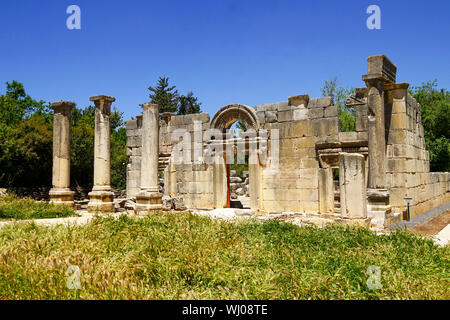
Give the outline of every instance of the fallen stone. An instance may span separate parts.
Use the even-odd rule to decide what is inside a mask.
[[[173,199],[171,197],[167,196],[163,196],[162,199],[162,210],[164,211],[168,211],[172,210],[173,206]]]
[[[242,179],[239,177],[231,177],[230,179],[230,183],[242,183]]]
[[[134,210],[136,206],[136,199],[134,198],[129,198],[131,199],[126,199],[126,201],[124,205],[124,208],[128,210]]]
[[[178,196],[179,197],[175,197],[172,199],[173,203],[173,208],[178,211],[182,211],[187,209],[187,208],[184,203],[183,198]]]

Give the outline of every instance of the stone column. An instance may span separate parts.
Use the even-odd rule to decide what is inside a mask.
[[[319,168],[319,181],[318,185],[319,187],[319,201],[320,213],[333,213],[335,209],[334,206],[334,193],[333,174],[331,166],[324,168]]]
[[[386,189],[386,150],[385,127],[384,98],[384,90],[383,92],[384,81],[380,79],[375,79],[373,80],[367,81],[368,87],[368,142],[369,152],[368,156],[369,160],[369,188],[376,189]]]
[[[369,168],[368,187],[372,189],[386,189],[386,142],[385,119],[384,92],[384,87],[385,83],[395,83],[397,67],[388,59],[383,55],[373,56],[368,58],[368,74],[362,77],[365,82],[367,87],[368,129],[369,159]]]
[[[115,101],[114,97],[101,95],[91,97],[90,101],[94,102],[95,106],[95,131],[94,154],[94,185],[91,193],[89,193],[90,201],[88,205],[88,211],[92,213],[109,213],[114,212],[114,205],[113,201],[114,195],[111,190],[110,181],[110,114],[111,104]]]
[[[363,155],[355,153],[339,153],[339,160],[340,164],[339,171],[340,198],[341,212],[343,217],[352,218],[367,218],[367,212],[366,188],[365,177],[365,159]]]
[[[53,160],[52,183],[53,186],[49,193],[51,203],[62,204],[73,207],[74,192],[70,190],[70,117],[72,108],[75,106],[75,103],[66,101],[61,101],[52,103],[51,106],[54,110],[53,133]]]
[[[373,220],[386,221],[391,211],[389,203],[389,192],[386,183],[386,171],[387,165],[386,152],[386,136],[384,94],[385,86],[396,82],[396,74],[397,68],[388,58],[383,55],[368,57],[368,74],[362,77],[366,84],[367,88],[368,146],[368,163],[369,161],[367,192],[368,212],[368,216]]]
[[[158,180],[159,143],[159,106],[156,104],[147,103],[142,105],[143,109],[142,126],[142,145],[141,168],[140,191],[136,196],[136,207],[135,211],[139,214],[149,213],[152,211],[162,209],[162,195],[159,191]]]

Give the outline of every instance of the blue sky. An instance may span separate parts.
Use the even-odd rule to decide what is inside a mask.
[[[323,80],[338,76],[343,86],[362,87],[361,75],[366,73],[366,57],[384,53],[398,66],[397,81],[418,85],[423,81],[437,79],[440,87],[450,89],[450,1],[404,1],[400,0],[378,1],[323,1],[296,1],[194,0],[185,1],[103,0],[16,0],[0,2],[0,93],[4,93],[6,81],[16,80],[23,82],[28,93],[34,98],[48,101],[69,100],[84,108],[89,104],[89,96],[104,94],[116,96],[116,105],[128,119],[141,113],[139,104],[149,101],[147,87],[155,84],[159,76],[166,75],[182,94],[192,90],[202,103],[202,110],[213,115],[220,107],[232,103],[253,105],[287,100],[288,96],[307,93],[313,97],[319,96]],[[66,25],[66,7],[76,3],[81,9],[81,30],[67,30]],[[366,26],[366,9],[371,3],[381,7],[381,30],[369,30]]]

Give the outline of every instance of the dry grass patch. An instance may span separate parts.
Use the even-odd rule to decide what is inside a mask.
[[[435,246],[431,241],[401,230],[390,235],[378,236],[364,228],[331,225],[324,228],[300,227],[277,221],[260,222],[252,221],[230,223],[184,213],[171,214],[159,213],[140,219],[124,217],[118,218],[97,218],[90,225],[71,227],[46,227],[33,224],[8,226],[0,229],[0,299],[449,299],[450,249]],[[66,287],[68,265],[77,265],[81,270],[81,290],[71,290]],[[366,284],[368,276],[366,271],[371,264],[381,267],[381,290],[369,290]]]

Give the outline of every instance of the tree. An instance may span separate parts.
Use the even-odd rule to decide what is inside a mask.
[[[198,102],[198,98],[194,96],[192,91],[191,91],[186,95],[180,95],[178,99],[178,114],[181,115],[192,114],[201,112],[200,108],[201,104],[202,103]]]
[[[437,80],[422,83],[421,86],[411,88],[410,93],[417,101],[421,106],[422,123],[424,127],[424,134],[427,149],[430,155],[430,171],[450,171],[450,92],[444,89],[437,90]]]
[[[6,95],[0,95],[0,187],[16,187],[51,186],[52,171],[53,119],[53,110],[45,102],[32,99],[26,92],[22,84],[16,81],[6,84]],[[73,108],[71,114],[71,178],[72,186],[81,186],[88,190],[92,187],[93,179],[95,109],[92,105],[84,109]],[[116,188],[125,188],[126,182],[126,131],[123,125],[123,114],[114,107],[111,113],[111,185]]]
[[[333,99],[334,103],[338,108],[338,114],[340,121],[341,131],[345,132],[350,131],[356,131],[356,121],[355,110],[345,107],[345,101],[349,94],[355,93],[355,88],[347,89],[339,86],[338,77],[333,77],[332,79],[324,81],[324,86],[320,89],[323,97],[329,96]]]
[[[178,110],[178,92],[175,86],[169,86],[169,77],[159,77],[158,83],[156,87],[149,87],[148,89],[152,92],[149,96],[151,100],[151,102],[159,105],[160,111],[161,113],[165,112],[169,112],[174,113]]]

